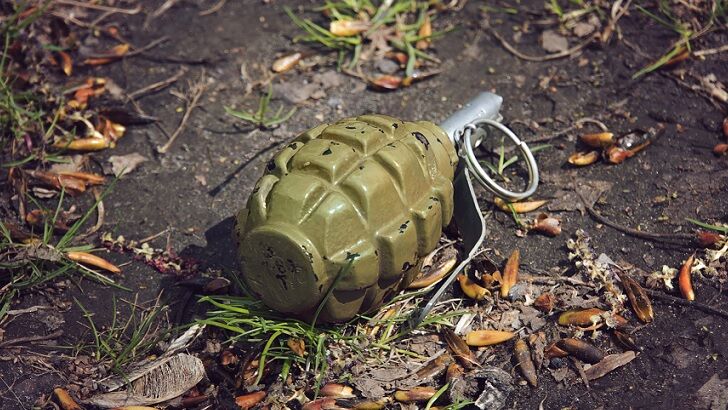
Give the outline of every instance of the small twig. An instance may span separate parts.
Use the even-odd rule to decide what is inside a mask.
[[[485,24],[485,28],[498,40],[505,49],[517,57],[527,61],[542,62],[558,59],[570,56],[592,43],[599,34],[600,33],[596,32],[590,36],[584,41],[569,49],[559,52],[542,56],[533,56],[522,53],[505,40],[495,29],[491,28],[489,24]]]
[[[206,10],[204,10],[198,13],[198,16],[206,16],[214,13],[218,11],[223,8],[227,0],[219,0],[217,3],[210,8]]]
[[[157,92],[169,86],[174,83],[185,74],[187,70],[183,66],[177,73],[170,77],[166,79],[146,86],[142,88],[132,92],[128,94],[128,98],[134,100],[155,92]]]
[[[149,43],[145,46],[131,51],[121,57],[127,58],[125,57],[131,57],[136,55],[141,54],[169,40],[169,37],[163,36]]]
[[[696,301],[690,301],[669,295],[663,292],[652,290],[654,289],[645,289],[646,292],[653,298],[661,301],[688,307],[691,307],[706,313],[713,314],[728,319],[728,312]]]
[[[150,22],[155,19],[159,17],[171,8],[181,0],[166,0],[162,5],[153,12],[149,14],[144,23],[143,26],[145,29],[148,28]]]
[[[97,202],[97,208],[96,206],[97,216],[97,220],[94,226],[89,229],[83,236],[88,236],[96,232],[100,229],[104,222],[105,218],[105,208],[101,194],[98,189],[93,189],[93,193],[94,197]]]
[[[87,1],[65,0],[54,0],[54,3],[57,4],[67,5],[90,9],[103,11],[110,12],[128,14],[133,15],[138,13],[143,9],[140,5],[133,9],[126,9],[95,4]]]
[[[48,340],[57,338],[63,335],[62,329],[47,335],[39,335],[20,337],[0,342],[0,349],[10,346],[16,345],[28,342],[32,342]]]
[[[574,184],[574,189],[588,213],[592,216],[592,218],[603,224],[629,235],[644,239],[656,241],[692,241],[696,238],[693,234],[679,233],[666,234],[649,232],[633,229],[609,220],[597,212],[585,199],[578,188]]]
[[[555,138],[577,129],[580,129],[584,123],[595,123],[598,127],[604,131],[608,131],[608,127],[602,122],[595,118],[585,117],[575,121],[573,125],[549,134],[539,137],[523,141],[527,143],[532,143],[549,141]]]
[[[695,51],[692,53],[694,56],[701,57],[708,55],[716,54],[728,51],[728,44],[720,47],[714,48]]]
[[[180,123],[165,145],[157,148],[157,152],[161,154],[165,154],[185,127],[188,120],[192,112],[197,106],[199,100],[205,91],[207,87],[204,74],[204,71],[203,73],[198,81],[190,86],[191,97],[187,101],[187,105],[186,110]]]
[[[139,240],[139,243],[142,243],[149,242],[163,235],[168,232],[170,228],[167,228],[157,233],[144,238]]]

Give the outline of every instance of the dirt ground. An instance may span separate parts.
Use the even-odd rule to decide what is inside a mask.
[[[290,41],[299,32],[282,10],[284,5],[297,6],[300,1],[228,1],[221,10],[201,18],[196,2],[182,1],[143,29],[145,13],[116,19],[130,43],[141,46],[164,35],[171,39],[150,52],[106,66],[82,69],[77,75],[109,76],[124,90],[134,90],[187,69],[175,88],[184,89],[204,72],[210,84],[201,104],[168,154],[161,156],[154,151],[167,140],[154,125],[132,127],[116,148],[93,155],[100,164],[110,156],[138,153],[150,159],[118,182],[106,200],[105,231],[137,240],[170,229],[169,244],[183,256],[200,261],[200,271],[238,271],[231,235],[233,216],[243,205],[277,147],[319,122],[367,113],[383,113],[403,119],[440,121],[479,91],[493,91],[504,97],[503,120],[528,141],[567,127],[582,117],[600,118],[616,135],[665,123],[665,133],[643,152],[619,165],[597,164],[579,169],[566,164],[580,130],[556,137],[536,156],[543,176],[536,198],[560,198],[568,188],[605,180],[609,186],[595,207],[603,215],[626,226],[652,232],[691,232],[687,217],[712,222],[728,222],[728,156],[713,156],[711,149],[722,137],[721,125],[726,113],[704,96],[677,83],[671,70],[662,70],[632,81],[631,75],[651,61],[634,50],[656,58],[673,42],[675,33],[634,11],[619,21],[623,41],[615,38],[609,45],[592,44],[573,57],[544,62],[523,61],[507,51],[484,28],[480,2],[469,1],[464,10],[443,17],[458,28],[434,44],[443,63],[440,75],[391,93],[366,90],[359,79],[336,73],[339,84],[326,90],[322,99],[304,101],[291,119],[275,131],[254,131],[224,112],[224,106],[253,107],[259,93],[246,96],[240,66],[245,63],[251,76],[259,75],[254,66],[269,67],[275,56],[296,48]],[[634,361],[585,387],[581,380],[559,383],[546,373],[541,374],[538,388],[518,384],[508,400],[509,409],[681,408],[726,408],[726,394],[712,392],[713,405],[704,406],[706,391],[698,392],[712,377],[728,380],[728,319],[691,308],[655,301],[655,320],[634,335],[641,350]],[[56,358],[57,352],[70,355],[79,338],[87,336],[82,313],[72,298],[78,298],[100,323],[111,319],[111,294],[130,300],[137,291],[141,302],[154,299],[162,289],[171,320],[182,323],[190,319],[188,294],[173,278],[120,254],[110,252],[106,257],[124,267],[120,283],[133,291],[125,292],[84,280],[77,287],[68,282],[22,297],[13,309],[47,304],[49,299],[59,301],[61,308],[24,315],[6,325],[4,339],[64,331],[51,346],[29,345],[16,350],[0,349],[0,409],[30,408],[40,397],[65,384],[68,362]],[[555,239],[535,234],[519,237],[514,219],[502,212],[487,213],[487,246],[501,260],[517,247],[521,250],[521,269],[531,274],[556,271],[573,274],[565,242],[580,228],[590,235],[595,250],[653,272],[665,265],[677,267],[696,249],[637,238],[596,222],[586,213],[552,210],[562,221],[563,232]],[[140,108],[159,119],[164,128],[172,131],[181,119],[180,100],[165,91],[139,99]],[[542,1],[522,1],[517,14],[492,14],[489,21],[495,30],[505,34],[528,20],[535,21],[544,14]],[[681,67],[700,77],[714,72],[718,79],[728,79],[728,61],[724,53],[682,63]],[[719,309],[728,310],[728,294],[717,281],[696,280],[697,300]],[[302,85],[316,74],[336,70],[329,64],[282,74],[273,81]],[[516,43],[520,51],[532,55],[543,55],[536,23]],[[728,33],[719,30],[699,39],[692,47],[700,49],[728,44]],[[505,346],[492,350],[505,370],[518,377]],[[29,351],[47,355],[43,361],[24,360]],[[493,210],[489,195],[481,191],[483,210]],[[272,103],[290,105],[283,95],[276,95]],[[165,234],[152,243],[164,248]]]

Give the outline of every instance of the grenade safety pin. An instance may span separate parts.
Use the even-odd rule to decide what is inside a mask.
[[[499,112],[504,98],[493,93],[482,92],[439,125],[447,134],[455,146],[460,159],[454,182],[455,210],[453,215],[463,240],[466,256],[441,284],[435,293],[424,307],[413,314],[408,323],[410,330],[416,328],[426,317],[455,279],[477,253],[484,239],[486,232],[485,225],[472,184],[473,178],[484,187],[498,196],[510,201],[523,199],[533,194],[538,186],[539,178],[538,166],[532,153],[525,142],[520,140],[510,129],[501,123],[502,117]],[[498,130],[508,136],[524,156],[529,175],[528,185],[523,192],[513,192],[502,187],[495,182],[480,165],[473,148],[479,146],[483,139],[483,126],[489,126]]]
[[[383,115],[365,115],[315,127],[303,133],[284,147],[271,159],[243,209],[237,215],[235,229],[243,281],[249,291],[272,309],[306,320],[340,322],[349,320],[359,313],[374,310],[410,283],[420,270],[423,258],[436,247],[444,227],[454,218],[463,239],[466,257],[442,284],[424,308],[408,321],[412,330],[421,322],[456,276],[471,261],[485,237],[485,225],[473,189],[472,179],[497,195],[511,201],[527,197],[535,191],[539,177],[536,162],[526,144],[500,122],[501,97],[491,93],[482,93],[438,126],[428,121],[409,122]],[[529,174],[529,182],[524,192],[512,192],[497,185],[478,163],[474,150],[492,128],[509,137],[522,152]]]

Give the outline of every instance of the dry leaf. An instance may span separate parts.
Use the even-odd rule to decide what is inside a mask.
[[[443,328],[441,333],[451,351],[464,367],[469,369],[479,365],[474,354],[470,349],[467,343],[463,339],[448,328]]]
[[[520,251],[516,248],[509,257],[505,266],[503,274],[503,282],[500,289],[500,296],[504,298],[508,297],[510,290],[516,283],[518,279],[518,273],[520,261]]]
[[[487,330],[477,330],[469,332],[466,336],[466,343],[470,346],[475,346],[479,347],[492,345],[501,343],[511,339],[511,338],[515,337],[515,333],[507,331]]]
[[[643,322],[648,323],[652,321],[654,317],[653,310],[650,299],[643,288],[632,278],[626,274],[619,274],[620,278],[631,305],[637,317]]]
[[[111,165],[112,174],[119,178],[125,175],[130,173],[136,169],[138,165],[148,160],[147,158],[138,153],[132,153],[126,155],[118,156],[114,155],[114,156],[109,157],[108,161]]]
[[[193,387],[205,377],[205,369],[202,360],[189,354],[182,353],[169,357],[164,357],[143,366],[139,369],[125,374],[127,389],[124,391],[117,391],[95,395],[89,399],[86,403],[101,407],[109,408],[136,405],[140,406],[160,403],[178,397]]]
[[[602,377],[617,368],[625,365],[633,360],[636,356],[635,351],[628,351],[623,353],[608,355],[601,360],[584,371],[588,380],[591,381]]]

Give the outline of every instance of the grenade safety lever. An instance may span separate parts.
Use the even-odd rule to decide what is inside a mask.
[[[408,322],[409,330],[413,330],[423,321],[455,279],[477,254],[486,234],[485,225],[472,184],[473,177],[485,188],[509,201],[522,199],[535,193],[539,180],[538,167],[531,151],[514,133],[500,122],[502,118],[499,112],[503,98],[493,93],[483,92],[445,120],[440,126],[446,133],[455,146],[460,158],[454,180],[454,211],[453,216],[463,239],[466,256],[442,283],[436,292],[422,309],[415,311]],[[529,183],[525,191],[518,193],[507,190],[495,183],[480,165],[473,150],[483,141],[483,126],[493,127],[507,135],[524,155],[529,174]]]

